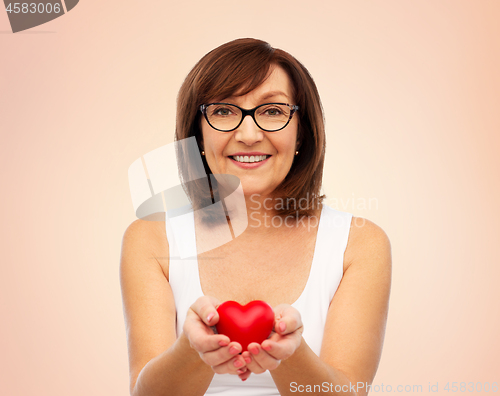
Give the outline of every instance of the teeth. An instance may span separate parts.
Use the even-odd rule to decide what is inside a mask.
[[[259,156],[233,156],[234,159],[239,162],[243,162],[247,163],[258,162],[265,160],[268,156],[266,155],[263,155]]]

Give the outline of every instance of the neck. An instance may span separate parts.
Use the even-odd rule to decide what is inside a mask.
[[[290,203],[287,198],[276,197],[272,194],[253,194],[249,195],[241,195],[240,198],[231,200],[225,204],[226,208],[231,214],[231,218],[227,217],[226,219],[236,231],[244,229],[244,234],[249,235],[270,235],[289,230],[303,223],[297,220],[295,213],[284,216],[281,215],[282,210],[290,208],[298,208],[292,198]],[[321,211],[322,205],[320,205],[315,208],[313,217],[319,217]],[[243,196],[246,209],[246,214],[242,207],[243,203]]]
[[[280,220],[275,199],[271,196],[256,194],[245,196],[245,200],[248,219],[248,226],[247,231],[250,233],[256,232],[263,233],[261,232],[270,233],[281,227],[282,220]]]

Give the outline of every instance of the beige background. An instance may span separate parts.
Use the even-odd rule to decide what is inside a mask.
[[[103,396],[128,394],[128,363],[118,271],[121,240],[125,228],[135,219],[128,186],[127,171],[130,164],[144,154],[173,140],[176,93],[189,70],[204,53],[225,42],[240,37],[258,37],[292,53],[309,68],[319,88],[326,114],[328,138],[325,188],[331,206],[370,219],[382,227],[391,238],[394,267],[390,311],[383,354],[374,385],[422,385],[425,394],[429,384],[438,382],[440,395],[447,382],[500,382],[499,253],[495,245],[499,240],[500,100],[500,2],[496,0],[425,0],[240,2],[236,1],[151,2],[82,0],[68,15],[22,33],[11,34],[6,13],[0,10],[0,180],[1,186],[0,275],[0,373],[2,395]]]

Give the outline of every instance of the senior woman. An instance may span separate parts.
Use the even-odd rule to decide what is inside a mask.
[[[198,231],[191,219],[175,226],[165,216],[165,221],[136,220],[127,228],[123,239],[120,275],[129,349],[130,391],[133,396],[176,395],[289,395],[298,393],[367,395],[380,359],[387,316],[391,277],[391,248],[387,235],[375,223],[328,207],[320,194],[325,150],[325,134],[321,102],[315,84],[305,67],[288,53],[256,39],[238,39],[223,45],[206,54],[189,73],[179,92],[177,108],[176,141],[195,136],[207,175],[235,175],[241,183],[248,220],[246,230],[231,241],[188,260],[180,260],[172,241],[181,241],[196,250],[198,238],[192,236]],[[229,299],[244,305],[253,300],[263,300],[273,308],[275,319],[272,335],[260,344],[252,342],[243,353],[240,344],[213,330],[219,319],[216,307]],[[191,195],[193,207],[198,207],[202,196]]]

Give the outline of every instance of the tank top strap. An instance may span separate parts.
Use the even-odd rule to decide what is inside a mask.
[[[319,356],[321,348],[325,324],[330,304],[343,276],[343,257],[348,237],[352,214],[338,211],[323,204],[323,206],[319,221],[312,264],[308,280],[303,292],[296,302],[291,305],[300,312],[304,326],[303,336],[310,348]],[[305,221],[313,222],[314,218]]]
[[[167,238],[169,246],[169,282],[173,293],[177,315],[176,331],[179,337],[189,308],[197,299],[203,295],[199,281],[197,263],[196,241],[194,219],[194,214],[191,210],[185,213],[175,216],[171,213],[167,213],[165,217],[165,223]]]
[[[330,303],[337,289],[343,274],[343,258],[347,243],[353,214],[340,211],[325,205],[323,205],[319,228],[318,230],[316,246],[314,254],[318,258],[314,262],[314,266],[311,270],[312,283],[322,287]]]

